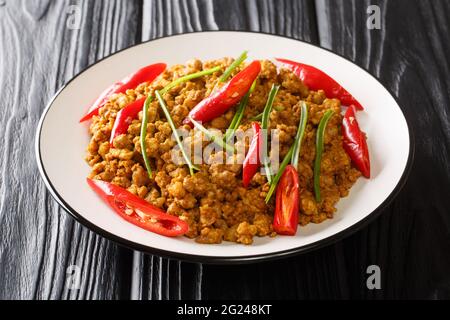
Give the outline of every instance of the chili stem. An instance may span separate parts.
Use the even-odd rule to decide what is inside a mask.
[[[262,139],[264,153],[262,157],[262,160],[266,174],[266,178],[270,184],[272,180],[272,176],[270,166],[270,162],[268,158],[268,136],[267,134],[269,117],[272,110],[273,105],[274,101],[279,89],[280,85],[272,85],[272,87],[267,100],[263,113],[262,118],[262,135],[263,141]]]
[[[223,74],[220,78],[220,82],[226,82],[231,75],[231,74],[247,57],[247,55],[248,51],[243,51],[240,56],[225,70]]]
[[[331,110],[326,111],[321,120],[318,127],[316,137],[316,156],[314,166],[314,190],[315,194],[316,202],[321,202],[320,181],[320,177],[321,163],[324,146],[324,136],[326,127],[330,119],[335,113]]]
[[[294,168],[298,170],[298,165],[300,154],[301,148],[301,144],[303,140],[304,135],[306,128],[308,116],[308,112],[307,107],[305,102],[303,100],[301,108],[301,114],[299,126],[295,139],[295,141],[293,153],[291,163],[294,167]]]
[[[226,143],[221,139],[223,138],[212,133],[198,122],[193,119],[190,116],[189,119],[197,129],[204,133],[207,138],[221,147],[226,150],[234,153],[234,147]]]
[[[199,171],[198,170],[200,169],[193,165],[184,148],[179,135],[178,134],[176,130],[176,127],[172,119],[169,111],[166,105],[164,100],[161,95],[159,91],[155,91],[155,94],[163,111],[170,126],[184,158],[189,168],[190,174],[193,175],[195,170]]]
[[[256,80],[255,80],[247,93],[241,101],[232,120],[230,125],[224,136],[224,141],[228,142],[234,134],[241,122],[244,114],[245,109],[248,103],[249,98],[254,89],[256,85]]]
[[[150,103],[153,101],[153,97],[149,95],[146,100],[144,104],[143,111],[143,116],[141,125],[140,140],[142,154],[147,172],[150,179],[152,179],[152,171],[146,148],[146,144],[145,140],[147,133],[148,115],[148,111]]]

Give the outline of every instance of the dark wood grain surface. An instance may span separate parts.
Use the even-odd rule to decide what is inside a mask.
[[[156,0],[34,1],[0,0],[0,124],[4,131],[0,146],[0,299],[169,299],[274,298],[450,298],[450,160],[450,2],[444,0],[422,1],[398,0],[383,1],[367,0],[246,0]],[[283,260],[240,266],[215,266],[186,263],[134,252],[96,235],[72,220],[51,198],[39,176],[35,162],[33,148],[35,131],[39,117],[48,100],[65,83],[82,70],[99,59],[128,46],[157,37],[186,32],[221,29],[258,31],[284,35],[323,46],[343,55],[373,73],[397,98],[415,133],[416,157],[410,178],[400,194],[376,221],[345,240],[317,251]],[[374,264],[381,268],[382,289],[368,291],[366,268]],[[381,16],[381,29],[369,30],[366,26],[368,5],[379,5]],[[70,289],[68,269],[77,265],[81,273],[80,289]],[[73,10],[80,13],[79,29],[72,27]]]

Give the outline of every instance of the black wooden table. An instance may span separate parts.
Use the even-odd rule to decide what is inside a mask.
[[[107,0],[99,1],[0,0],[0,126],[4,132],[0,144],[0,299],[113,299],[314,298],[450,298],[450,1],[370,0],[215,0]],[[377,76],[397,97],[416,134],[416,156],[411,175],[402,192],[377,220],[347,239],[317,251],[284,260],[239,266],[215,266],[186,263],[147,255],[124,248],[91,232],[72,220],[50,196],[40,178],[34,158],[33,146],[38,119],[48,100],[67,81],[94,62],[120,49],[157,37],[186,32],[221,29],[259,31],[283,35],[321,45],[347,57]],[[379,265],[381,273],[381,289],[369,290],[366,285],[367,269],[371,265]],[[80,270],[80,289],[73,289],[73,272]],[[377,9],[369,5],[377,5],[380,13],[380,28],[368,29],[367,23],[375,27]]]

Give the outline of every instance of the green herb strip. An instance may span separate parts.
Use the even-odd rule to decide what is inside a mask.
[[[263,113],[262,113],[260,114],[259,114],[255,116],[250,118],[249,120],[254,121],[261,121],[262,119]]]
[[[224,141],[228,142],[233,136],[235,132],[239,126],[241,122],[250,96],[254,90],[254,89],[256,85],[256,80],[255,80],[247,93],[241,101],[231,122],[229,127],[226,132],[224,136]]]
[[[220,82],[226,82],[231,75],[231,74],[247,57],[247,55],[248,51],[244,51],[232,64],[228,67],[220,78]]]
[[[262,156],[262,160],[265,170],[267,179],[270,184],[272,180],[272,176],[270,166],[270,162],[268,158],[268,136],[267,134],[269,117],[272,110],[273,104],[276,96],[280,87],[279,85],[273,85],[270,92],[263,112],[262,119],[262,134],[263,142],[262,140],[263,145],[264,155]]]
[[[327,110],[323,116],[319,124],[316,135],[316,156],[314,166],[314,190],[315,194],[316,202],[321,202],[320,181],[320,177],[321,163],[324,146],[324,136],[326,127],[330,119],[334,113],[332,110]]]
[[[150,104],[155,98],[151,96],[148,96],[145,102],[143,109],[143,115],[141,124],[140,143],[143,157],[146,169],[151,180],[152,177],[152,171],[149,158],[146,149],[146,145],[145,138],[147,133],[148,115],[148,109]],[[220,70],[220,66],[218,66],[213,68],[201,71],[181,77],[173,81],[161,90],[160,91],[160,95],[163,95],[176,86],[190,80],[204,76],[209,75]]]
[[[179,136],[176,130],[178,130],[177,129],[172,119],[169,111],[166,105],[164,100],[161,95],[159,91],[155,91],[155,94],[161,107],[170,126],[177,142],[179,146],[183,156],[189,168],[190,174],[192,175],[194,174],[194,170],[199,170],[199,168],[195,167],[192,163],[190,157],[189,157],[184,149],[183,145]]]
[[[152,171],[146,148],[146,144],[145,140],[147,133],[148,115],[148,111],[150,103],[154,100],[152,96],[148,96],[144,104],[143,111],[143,116],[141,126],[140,138],[141,150],[145,165],[149,178],[152,179]]]
[[[209,75],[220,70],[222,68],[219,66],[213,68],[201,71],[181,77],[173,81],[161,90],[160,89],[160,94],[163,96],[165,94],[170,90],[178,85],[188,81],[194,79],[204,76]]]
[[[298,128],[294,142],[283,160],[278,171],[276,175],[273,179],[268,192],[265,199],[266,203],[268,203],[273,194],[276,189],[278,183],[287,165],[290,160],[292,164],[297,170],[298,164],[298,158],[300,151],[302,142],[306,127],[308,115],[307,107],[304,101],[302,104],[301,115]]]
[[[198,122],[193,119],[189,117],[190,120],[198,130],[205,134],[206,137],[214,143],[215,143],[224,149],[230,152],[234,153],[234,147],[226,143],[221,139],[223,138],[212,133]]]
[[[265,202],[268,203],[273,194],[280,179],[286,167],[290,161],[292,157],[294,146],[291,146],[291,147],[283,160],[277,173],[270,184],[270,187],[265,199]]]
[[[284,107],[282,106],[275,106],[272,108],[278,112],[284,111]]]
[[[261,113],[253,117],[249,118],[249,120],[254,121],[261,121],[263,116],[263,113]],[[272,108],[279,112],[284,110],[284,108],[280,106],[275,106]]]
[[[297,170],[300,155],[301,147],[306,128],[308,116],[308,112],[307,107],[305,102],[302,102],[301,110],[301,114],[299,126],[295,139],[293,154],[291,162],[291,163]]]

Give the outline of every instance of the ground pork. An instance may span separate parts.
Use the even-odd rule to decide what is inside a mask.
[[[176,143],[172,138],[172,131],[156,100],[149,105],[147,134],[145,138],[147,151],[154,173],[150,179],[143,161],[140,140],[142,113],[130,124],[127,133],[117,136],[111,145],[109,141],[113,125],[118,111],[134,101],[163,87],[175,79],[185,75],[219,65],[224,70],[234,59],[225,58],[206,62],[195,59],[184,65],[175,65],[168,69],[151,84],[143,84],[122,94],[114,95],[100,110],[98,116],[94,116],[90,129],[91,140],[87,148],[86,160],[93,169],[88,177],[111,182],[126,189],[154,205],[187,222],[190,226],[186,236],[200,243],[214,244],[229,241],[250,245],[255,237],[275,236],[272,226],[274,198],[267,205],[264,200],[269,187],[264,174],[256,173],[247,189],[242,187],[242,164],[214,163],[199,165],[200,169],[190,176],[186,166],[174,163],[169,153]],[[263,60],[262,68],[239,128],[244,130],[250,127],[252,118],[263,111],[272,84],[280,84],[269,123],[270,128],[279,130],[280,161],[288,151],[295,137],[300,116],[300,103],[305,100],[310,114],[302,146],[298,168],[301,193],[300,199],[299,224],[319,223],[334,216],[336,204],[341,197],[347,196],[351,187],[361,175],[353,166],[342,146],[340,104],[339,100],[326,98],[324,91],[310,91],[291,71],[284,69],[278,70],[272,62]],[[190,110],[214,89],[223,70],[214,74],[183,83],[171,89],[164,97],[176,126],[180,127]],[[330,109],[336,111],[326,128],[324,153],[321,168],[320,184],[323,198],[319,204],[315,201],[313,189],[313,165],[315,157],[315,143],[317,126],[324,113]],[[228,112],[204,125],[208,128],[213,128],[225,133],[235,113],[235,108],[231,108]],[[185,142],[192,147],[201,136],[191,135]],[[226,159],[224,153],[213,153],[210,160]],[[238,142],[244,144],[244,148],[248,148],[248,142]],[[201,148],[209,144],[201,141]],[[184,126],[185,130],[190,130],[190,126]]]

